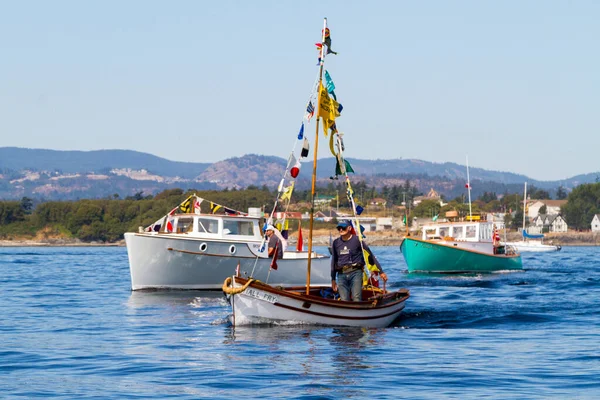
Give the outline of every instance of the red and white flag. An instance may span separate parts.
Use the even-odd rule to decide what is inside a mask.
[[[301,227],[301,223],[299,222],[298,240],[297,245],[297,251],[299,252],[303,251],[303,240]]]

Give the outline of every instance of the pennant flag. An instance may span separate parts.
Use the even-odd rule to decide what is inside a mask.
[[[327,54],[333,54],[337,55],[337,52],[333,51],[331,48],[331,39],[330,32],[329,28],[325,28],[325,32],[324,33],[325,37],[325,41],[324,43],[327,47]]]
[[[355,172],[350,164],[347,160],[344,160],[345,168],[345,172],[347,173],[351,173],[349,172],[355,173]],[[342,175],[341,169],[340,166],[339,160],[340,159],[336,160],[336,175]]]
[[[214,214],[217,210],[221,208],[221,206],[212,202],[211,201],[210,206],[211,212]]]
[[[166,226],[166,230],[167,232],[171,232],[173,231],[173,227],[172,222],[171,220],[168,220]]]
[[[335,100],[337,100],[337,98],[334,92],[335,88],[335,85],[328,72],[329,71],[325,71],[325,75],[326,87],[328,93],[332,95]]]
[[[305,136],[303,146],[301,152],[301,157],[303,158],[308,156],[309,152],[309,142],[307,138]]]
[[[408,216],[404,215],[403,220],[403,224],[406,225],[407,221],[407,217]]]
[[[433,222],[437,221],[437,220],[439,216],[439,214],[435,214],[437,215],[433,216],[432,221],[435,221]]]
[[[180,206],[180,211],[183,213],[187,213],[190,211],[191,207],[191,197],[188,197]]]
[[[226,207],[224,207],[224,213],[228,215],[237,215],[237,211],[230,209]]]
[[[362,206],[358,205],[356,207],[356,213],[357,215],[361,215],[362,211],[363,213],[364,208]]]
[[[291,196],[294,188],[294,181],[292,181],[290,186],[286,187],[283,191],[283,193],[281,196],[281,200],[291,200]]]
[[[315,112],[314,106],[310,100],[307,106],[306,111],[307,114],[305,115],[308,122],[314,115],[314,110]],[[301,139],[300,136],[299,139]]]
[[[299,221],[298,235],[298,239],[297,246],[296,250],[299,252],[303,251],[303,239],[302,235],[301,222]]]
[[[471,189],[470,183],[466,183],[465,186],[465,188],[470,189]]]
[[[304,135],[304,123],[302,123],[300,130],[297,137],[299,141],[300,140],[303,139]]]
[[[277,262],[276,263],[277,259],[278,253],[279,242],[278,242],[274,250],[274,252],[271,264],[270,263],[270,268],[274,270],[276,270],[278,269]]]

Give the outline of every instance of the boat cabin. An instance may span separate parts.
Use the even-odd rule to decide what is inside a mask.
[[[255,217],[243,216],[213,215],[211,214],[177,214],[169,216],[164,229],[159,229],[158,234],[185,234],[197,237],[213,238],[254,240],[261,241],[262,237],[259,224],[259,218]]]
[[[474,242],[493,242],[494,224],[497,229],[501,229],[505,226],[502,222],[494,223],[485,221],[481,222],[477,221],[463,221],[459,222],[445,222],[427,225],[423,226],[422,240],[448,240]]]

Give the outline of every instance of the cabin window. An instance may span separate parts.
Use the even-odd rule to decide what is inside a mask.
[[[180,218],[177,220],[176,231],[177,233],[181,233],[188,232],[192,231],[193,223],[193,219],[191,218]]]
[[[464,227],[462,226],[457,226],[453,227],[453,234],[452,236],[456,239],[464,239]]]
[[[443,237],[442,238],[450,236],[449,235],[449,227],[440,227],[439,230],[439,236]]]
[[[466,226],[466,238],[476,238],[476,227],[474,226]]]
[[[425,234],[426,232],[426,238],[431,238],[437,236],[435,227],[431,229],[426,229]]]
[[[252,221],[244,221],[228,220],[224,220],[223,224],[224,232],[230,231],[227,234],[236,235],[253,236],[254,232],[253,227],[254,225]]]
[[[213,219],[202,218],[198,218],[198,232],[203,233],[211,233],[215,234],[218,233],[218,221]]]

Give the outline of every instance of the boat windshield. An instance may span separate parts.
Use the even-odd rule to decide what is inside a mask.
[[[214,219],[202,218],[198,218],[198,232],[203,233],[211,233],[215,234],[218,233],[218,221]]]
[[[177,221],[176,228],[176,232],[181,233],[188,232],[192,231],[193,223],[193,219],[191,218],[178,218]]]
[[[227,234],[235,235],[254,236],[254,231],[253,227],[254,225],[252,221],[227,220],[223,220],[223,231],[229,233]]]

